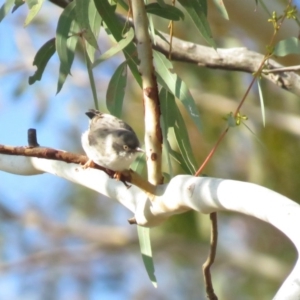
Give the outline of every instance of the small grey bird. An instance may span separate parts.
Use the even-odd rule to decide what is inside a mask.
[[[86,114],[90,119],[89,128],[86,132],[82,134],[81,142],[84,150],[89,159],[89,161],[85,164],[84,168],[90,167],[93,162],[107,169],[119,172],[129,169],[130,165],[136,158],[139,152],[144,152],[140,147],[139,141],[135,133],[131,127],[123,121],[111,115],[102,113],[91,108]]]

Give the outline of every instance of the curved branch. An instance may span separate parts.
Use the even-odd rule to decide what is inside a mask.
[[[299,254],[300,248],[300,237],[299,233],[300,223],[300,206],[288,198],[273,191],[255,184],[230,180],[205,177],[200,178],[188,175],[179,175],[175,177],[167,184],[154,187],[152,195],[133,185],[128,189],[124,184],[109,177],[105,172],[95,169],[84,169],[73,163],[68,163],[51,159],[0,154],[0,170],[21,175],[32,175],[47,172],[87,187],[118,201],[134,213],[137,224],[148,227],[160,225],[172,215],[181,213],[192,209],[205,214],[220,211],[233,211],[246,214],[260,219],[273,225],[289,237],[296,247]],[[274,299],[282,299],[295,300],[300,298],[300,263],[297,262],[292,272],[283,284]]]
[[[217,69],[246,72],[251,74],[257,71],[263,59],[263,55],[247,49],[243,47],[226,49],[219,48],[215,51],[213,48],[204,46],[189,42],[173,37],[172,54],[172,59],[178,61],[193,63],[201,67],[205,67]],[[294,72],[286,71],[284,68],[283,71],[276,73],[266,72],[262,74],[263,76],[274,84],[297,95],[300,95],[300,76]],[[167,56],[169,49],[169,45],[166,41],[169,39],[169,35],[161,33],[161,37],[159,36],[156,37],[156,42],[153,46],[155,49],[163,53]],[[270,59],[264,70],[269,70],[283,68],[283,66],[271,59]]]

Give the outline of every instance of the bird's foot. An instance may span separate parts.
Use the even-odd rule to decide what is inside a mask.
[[[124,178],[122,174],[122,172],[116,171],[114,174],[113,178],[117,180],[122,182],[127,188],[129,188],[132,186],[128,184],[123,178]]]
[[[95,162],[94,164],[93,160],[89,159],[82,167],[84,169],[91,168],[95,167]]]

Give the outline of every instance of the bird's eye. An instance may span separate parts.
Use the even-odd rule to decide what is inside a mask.
[[[123,148],[125,151],[128,151],[129,148],[128,145],[124,145]]]

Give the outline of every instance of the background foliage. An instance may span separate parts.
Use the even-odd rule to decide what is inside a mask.
[[[142,263],[135,228],[126,222],[131,216],[123,207],[102,196],[49,175],[27,178],[0,173],[0,208],[1,262],[0,299],[187,299],[204,299],[201,268],[207,254],[209,237],[208,218],[192,212],[172,218],[162,226],[151,231],[158,289],[154,289],[148,279]],[[75,33],[79,30],[68,18],[62,19],[62,9],[50,2],[28,1],[29,9],[44,4],[36,16],[23,5],[5,17],[0,25],[1,46],[0,55],[0,140],[2,144],[26,145],[26,129],[32,127],[37,128],[39,143],[81,154],[80,135],[88,126],[84,112],[95,105],[82,44],[76,35],[66,40],[57,38],[55,44],[62,43],[59,53],[51,57],[41,80],[28,86],[28,78],[36,80],[36,67],[32,65],[37,52],[48,40],[50,55],[58,22],[64,22],[62,28],[68,28]],[[300,164],[298,135],[299,127],[291,131],[284,130],[282,124],[299,121],[299,98],[262,79],[262,88],[267,115],[265,128],[262,124],[257,85],[252,89],[241,112],[249,117],[247,125],[255,132],[255,136],[243,126],[233,127],[204,171],[211,176],[254,182],[275,190],[297,201],[299,193],[298,172]],[[252,299],[270,298],[288,273],[295,258],[295,252],[288,240],[281,233],[261,222],[238,214],[221,214],[219,218],[219,244],[216,264],[213,269],[213,279],[219,299]],[[204,160],[226,126],[225,116],[237,107],[252,79],[252,75],[239,72],[209,69],[182,62],[172,62],[174,71],[186,82],[200,114],[201,125],[193,121],[182,103],[175,100],[185,123],[197,166]],[[181,39],[201,44],[214,41],[218,48],[246,47],[263,54],[274,30],[261,2],[227,0],[225,4],[230,21],[223,18],[214,3],[208,0],[207,17],[213,38],[201,35],[185,10],[178,6],[185,13],[175,12],[175,35]],[[114,111],[133,126],[141,140],[143,136],[143,108],[141,90],[128,68],[127,81],[117,80],[121,87],[126,85],[123,109]],[[119,51],[115,56],[102,62],[93,69],[100,110],[106,111],[106,96],[109,85],[115,87],[114,82],[109,83],[114,73],[122,77],[123,71],[115,72],[125,58]],[[276,42],[298,34],[299,28],[296,22],[287,19],[276,36]],[[115,44],[101,27],[96,55],[101,58]],[[284,12],[286,1],[263,1],[269,11]],[[299,55],[289,55],[277,60],[282,64],[290,66],[299,64]],[[156,29],[166,32],[169,21],[153,16],[153,23]],[[86,45],[89,58],[93,57],[95,43],[87,31]],[[192,172],[192,166],[180,167],[175,164],[173,168],[174,173]],[[66,77],[69,71],[70,49],[76,49],[71,75]],[[170,145],[179,152],[175,138],[170,138]],[[121,4],[116,11],[126,17],[126,11]],[[169,172],[167,161],[164,157],[164,172]],[[128,34],[126,43],[130,43],[133,37]],[[67,29],[59,36],[69,36]],[[6,1],[14,5],[19,1]]]

